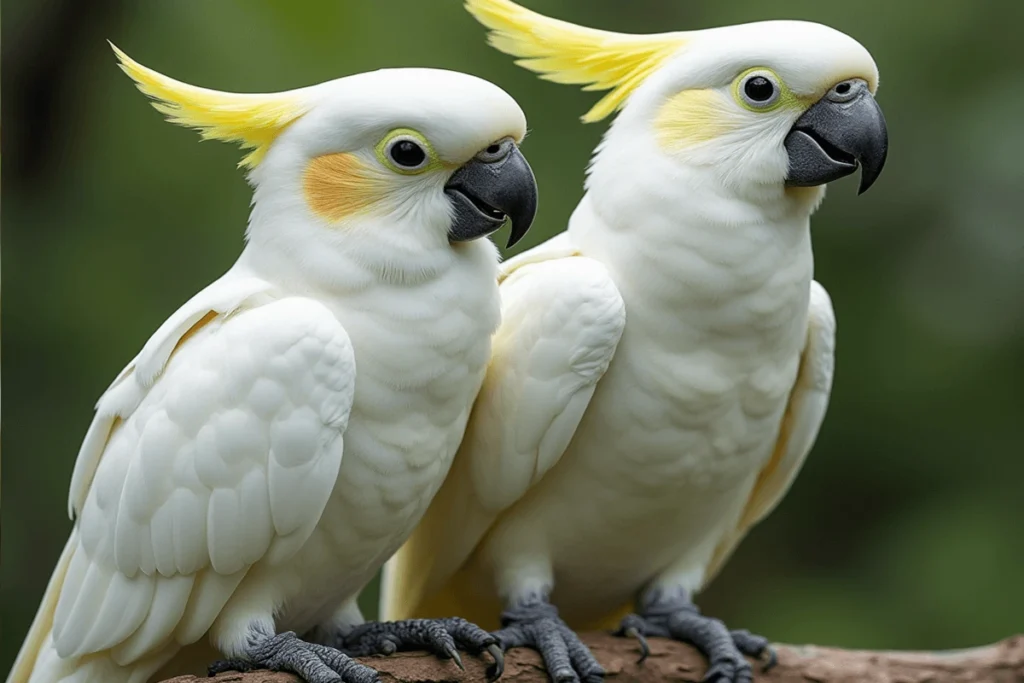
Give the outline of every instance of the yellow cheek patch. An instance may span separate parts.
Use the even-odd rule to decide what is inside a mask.
[[[710,89],[685,90],[668,99],[660,108],[655,119],[654,126],[658,142],[665,149],[676,150],[712,140],[735,129],[739,122],[728,115],[729,102],[718,91]]]
[[[369,166],[357,156],[349,153],[335,153],[314,158],[308,165],[304,173],[303,186],[306,201],[313,212],[332,223],[371,211],[383,201],[391,188],[382,172]]]

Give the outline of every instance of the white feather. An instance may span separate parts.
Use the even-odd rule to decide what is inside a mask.
[[[174,673],[180,646],[207,638],[227,656],[242,656],[252,624],[302,632],[329,624],[411,532],[447,473],[484,374],[499,316],[496,247],[488,240],[451,243],[452,208],[443,186],[454,169],[497,140],[525,136],[525,116],[508,93],[473,76],[438,70],[394,69],[356,76],[301,90],[309,109],[275,140],[250,178],[255,190],[245,249],[231,270],[172,315],[103,394],[76,463],[68,501],[77,525],[8,683],[140,683],[166,664]],[[336,222],[317,213],[305,194],[304,175],[315,156],[348,152],[374,165],[387,184],[379,206]],[[394,173],[378,160],[373,149],[390,130],[409,127],[419,130],[445,165],[419,176]]]

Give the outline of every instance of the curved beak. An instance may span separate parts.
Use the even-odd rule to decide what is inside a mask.
[[[853,173],[860,166],[862,170],[859,194],[869,189],[879,176],[885,164],[888,146],[887,129],[882,111],[864,81],[856,80],[842,83],[807,110],[796,122],[784,142],[790,160],[786,186],[812,186],[821,185]]]
[[[475,158],[458,169],[450,178],[444,189],[454,209],[454,217],[449,234],[450,241],[467,241],[490,235],[504,225],[506,218],[511,221],[511,232],[506,248],[513,246],[527,233],[535,217],[538,199],[538,188],[531,168],[515,144],[511,144],[509,153],[499,159],[486,161]]]

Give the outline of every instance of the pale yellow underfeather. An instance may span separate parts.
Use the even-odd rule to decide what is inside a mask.
[[[731,102],[719,92],[709,89],[699,89],[682,91],[666,100],[657,113],[654,124],[655,132],[659,144],[663,149],[678,150],[696,144],[709,141],[736,129],[741,122],[735,117],[729,116],[727,108],[732,106]]]
[[[303,187],[306,200],[310,208],[319,216],[333,223],[370,210],[387,196],[388,185],[382,173],[367,166],[365,162],[353,154],[337,153],[316,157],[308,165],[303,176]]]
[[[817,99],[795,95],[777,74],[763,67],[754,67],[743,72],[734,80],[731,89],[732,98],[720,90],[708,89],[684,90],[667,99],[660,107],[655,118],[654,127],[659,144],[665,149],[677,151],[696,144],[713,140],[723,135],[751,125],[750,113],[756,116],[770,116],[780,110],[802,112],[812,105]],[[746,104],[740,96],[739,89],[746,76],[754,72],[764,72],[772,76],[782,91],[774,105],[759,109]]]

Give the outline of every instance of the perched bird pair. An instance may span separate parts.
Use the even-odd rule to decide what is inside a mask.
[[[595,122],[619,111],[590,165],[585,194],[566,232],[498,267],[495,248],[484,238],[511,217],[514,242],[526,232],[537,206],[534,178],[518,149],[526,122],[517,104],[498,87],[467,75],[423,69],[382,70],[276,95],[236,95],[200,89],[169,79],[118,53],[124,69],[172,120],[246,147],[254,198],[245,249],[235,267],[172,315],[102,397],[75,466],[69,503],[77,522],[8,682],[141,683],[227,657],[226,666],[294,670],[311,683],[372,681],[376,673],[348,657],[423,646],[445,656],[520,646],[539,649],[555,681],[599,680],[604,672],[573,629],[612,627],[631,637],[666,636],[691,641],[710,658],[709,680],[750,681],[753,672],[743,655],[768,656],[767,641],[701,615],[692,602],[750,528],[779,502],[811,447],[826,410],[832,377],[835,321],[828,295],[814,280],[808,221],[829,182],[862,168],[862,192],[875,181],[886,159],[886,129],[876,101],[878,72],[868,52],[850,37],[816,23],[774,22],[646,36],[615,34],[548,19],[506,0],[468,0],[467,7],[491,32],[492,44],[550,80],[610,91],[583,119]],[[383,616],[396,622],[363,624],[354,597],[396,550],[385,570]]]

